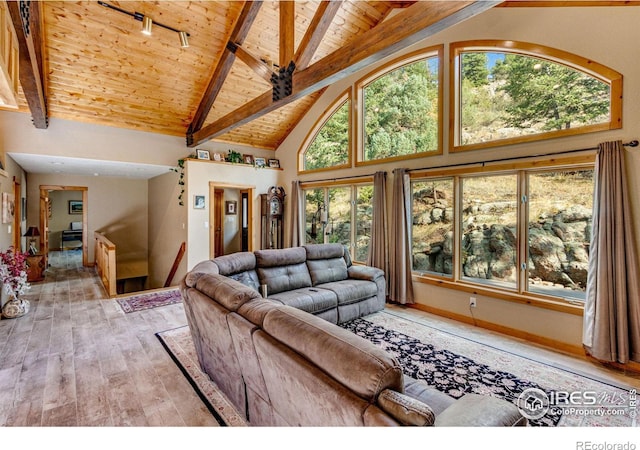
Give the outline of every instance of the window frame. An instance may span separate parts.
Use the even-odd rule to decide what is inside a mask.
[[[527,189],[528,174],[557,170],[595,169],[595,154],[579,156],[570,156],[551,159],[500,163],[478,166],[460,167],[421,170],[410,172],[410,182],[434,179],[454,178],[454,229],[452,275],[441,275],[434,272],[422,272],[412,270],[412,278],[414,282],[439,286],[479,295],[484,295],[503,300],[530,305],[582,316],[584,309],[584,301],[577,300],[528,291],[527,278],[528,270],[518,269],[515,289],[509,289],[472,281],[461,273],[462,243],[463,230],[461,225],[462,209],[461,179],[481,175],[493,175],[518,174],[518,190],[517,195],[520,200]],[[518,219],[517,228],[518,232],[517,243],[516,268],[521,268],[523,263],[527,263],[528,239],[528,208],[519,200],[517,215]]]
[[[438,156],[443,154],[443,133],[444,77],[444,44],[434,45],[399,57],[368,74],[355,83],[355,101],[357,114],[353,122],[355,126],[355,166],[364,166],[425,157]],[[417,153],[410,155],[403,155],[373,160],[364,160],[365,127],[364,122],[365,100],[364,90],[369,84],[399,68],[432,57],[438,57],[438,97],[437,126],[438,132],[437,147],[435,151]]]
[[[303,142],[298,153],[298,160],[297,171],[298,175],[312,173],[348,168],[352,168],[353,142],[353,123],[355,115],[353,109],[354,102],[352,94],[353,90],[350,86],[330,104],[318,119],[308,133]],[[328,167],[312,169],[305,169],[305,159],[306,153],[310,146],[315,140],[318,134],[326,124],[346,102],[348,105],[348,137],[347,162],[339,165]]]
[[[302,192],[302,198],[305,199],[305,207],[306,205],[306,191],[314,189],[324,189],[325,207],[329,208],[326,201],[329,189],[339,187],[349,187],[351,190],[351,206],[350,211],[351,223],[349,253],[354,264],[365,264],[365,261],[359,261],[355,259],[356,248],[355,241],[357,237],[357,227],[356,223],[357,215],[357,188],[363,186],[373,186],[374,180],[373,176],[368,176],[329,181],[304,182],[299,185]],[[305,222],[305,243],[302,245],[306,245],[306,219]]]
[[[491,148],[527,142],[531,142],[562,137],[622,128],[622,74],[610,68],[589,59],[562,50],[531,43],[507,40],[472,40],[451,43],[449,47],[450,62],[449,73],[449,147],[451,153]],[[460,84],[460,55],[466,52],[473,52],[512,53],[544,60],[565,66],[583,73],[609,85],[610,89],[610,122],[582,126],[570,129],[554,130],[536,134],[463,145],[460,144],[461,101]]]

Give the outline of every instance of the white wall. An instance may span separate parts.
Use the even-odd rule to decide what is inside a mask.
[[[188,234],[189,238],[187,254],[188,258],[187,265],[189,269],[199,262],[210,258],[210,210],[211,200],[209,190],[210,184],[240,186],[246,188],[251,187],[255,188],[253,202],[253,231],[250,237],[254,249],[260,248],[260,193],[266,193],[269,187],[277,185],[278,177],[281,171],[266,168],[260,169],[239,164],[222,164],[211,162],[189,160],[185,163],[187,176],[185,198],[185,205],[188,205]],[[193,195],[206,195],[206,209],[193,209]],[[285,185],[285,193],[289,190]]]
[[[27,191],[28,201],[28,209],[27,222],[31,224],[39,224],[39,190],[41,185],[56,185],[79,186],[88,188],[88,204],[83,206],[87,209],[88,219],[88,260],[90,264],[94,262],[94,231],[105,232],[108,238],[117,245],[118,258],[131,258],[146,257],[148,253],[148,201],[147,180],[130,179],[113,177],[95,177],[75,176],[56,174],[29,174]]]
[[[402,161],[397,163],[373,165],[312,175],[297,175],[295,164],[297,154],[305,137],[319,115],[351,84],[372,70],[373,66],[329,87],[325,93],[277,150],[276,157],[287,162],[279,180],[279,185],[290,186],[292,180],[328,179],[348,175],[371,174],[378,170],[385,170],[388,174],[387,189],[390,201],[393,169],[397,167],[416,168],[508,157],[514,155],[527,155],[594,147],[600,142],[620,139],[626,142],[640,137],[640,66],[637,62],[637,44],[640,40],[640,7],[583,8],[496,8],[446,30],[383,61],[379,65],[417,49],[445,43],[445,61],[449,61],[448,44],[455,41],[486,39],[516,40],[541,44],[587,57],[621,72],[624,76],[623,129],[480,151],[448,154],[447,122],[445,121],[444,143],[445,153],[441,156]],[[577,347],[581,346],[582,317],[478,295],[478,307],[473,311],[476,319]],[[468,293],[414,282],[417,303],[458,315],[469,316]],[[640,243],[640,181],[637,176],[631,176],[632,209],[634,217],[633,226]],[[640,150],[628,150],[627,155],[629,174],[636,174],[640,169]],[[445,93],[444,118],[449,116],[448,93]],[[445,77],[449,69],[445,63]]]
[[[70,222],[82,222],[82,214],[69,214],[68,209],[68,202],[71,200],[82,200],[82,191],[52,191],[49,195],[52,214],[49,220],[49,250],[56,250],[61,249],[62,245],[61,239],[62,231],[70,229]]]
[[[187,212],[190,205],[186,198],[183,207],[179,205],[178,197],[180,190],[178,183],[178,173],[170,172],[165,175],[158,176],[149,180],[148,187],[149,228],[148,232],[149,242],[149,268],[148,287],[152,289],[164,286],[182,242],[187,242]],[[187,260],[184,256],[170,284],[177,285],[187,272]]]

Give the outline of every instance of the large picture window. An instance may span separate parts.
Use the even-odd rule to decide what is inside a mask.
[[[357,161],[363,163],[422,156],[441,153],[441,141],[440,137],[441,119],[440,107],[441,103],[442,83],[441,76],[442,48],[440,47],[404,57],[358,83],[358,90],[362,104],[362,115],[359,119],[362,152]]]
[[[461,173],[448,177],[425,177],[421,175],[412,176],[412,239],[413,271],[426,278],[447,279],[453,283],[482,286],[494,292],[498,290],[545,299],[583,302],[585,298],[593,197],[594,173],[592,165],[586,166],[541,169],[525,168],[488,174]]]
[[[351,103],[350,96],[346,93],[340,97],[312,130],[307,140],[308,144],[303,145],[304,150],[300,155],[299,167],[301,172],[341,168],[350,166],[350,111]]]
[[[373,190],[373,184],[368,183],[364,184],[348,184],[304,189],[305,207],[305,243],[311,244],[320,243],[338,243],[349,248],[353,260],[359,262],[365,262],[368,254],[371,231],[372,211],[371,201]]]
[[[621,103],[622,75],[594,62],[559,50],[519,42],[479,41],[452,44],[451,50],[456,66],[452,69],[455,76],[453,101],[452,134],[453,150],[468,150],[616,128],[621,127]]]

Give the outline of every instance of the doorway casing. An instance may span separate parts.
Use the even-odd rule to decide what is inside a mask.
[[[40,187],[40,211],[39,224],[41,232],[40,247],[40,253],[44,254],[45,267],[48,267],[48,256],[49,238],[48,209],[50,200],[49,195],[49,191],[82,191],[82,200],[83,204],[82,219],[82,262],[83,266],[88,266],[88,187],[80,186],[43,185],[42,185]]]
[[[248,251],[253,251],[253,200],[256,187],[252,185],[247,185],[213,182],[209,182],[209,197],[210,201],[209,210],[210,232],[209,231],[210,255],[210,259],[220,255],[216,254],[216,240],[215,235],[217,227],[220,225],[220,218],[216,219],[216,208],[222,209],[222,205],[216,203],[216,190],[233,189],[239,190],[241,194],[246,192],[248,199],[246,209],[247,221]],[[242,210],[240,214],[244,213]]]

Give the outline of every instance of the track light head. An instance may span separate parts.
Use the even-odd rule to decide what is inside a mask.
[[[142,33],[149,36],[152,34],[152,26],[153,22],[151,18],[150,17],[145,15],[142,22],[143,22]]]
[[[185,31],[179,31],[178,35],[179,33],[180,44],[182,48],[189,48],[188,35]]]

